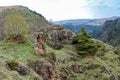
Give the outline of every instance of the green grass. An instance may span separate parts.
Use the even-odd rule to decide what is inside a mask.
[[[29,59],[39,59],[39,57],[35,55],[34,54],[34,49],[32,45],[24,44],[16,44],[6,43],[6,45],[4,41],[2,44],[2,46],[0,46],[0,55],[5,57],[6,58],[11,59],[15,59],[19,61],[24,62],[28,60]]]
[[[19,61],[20,64],[27,66],[28,60],[38,60],[40,57],[34,54],[34,49],[32,45],[26,44],[20,44],[8,43],[4,41],[0,41],[0,80],[33,80],[33,79],[37,74],[32,71],[33,72],[29,74],[24,76],[20,76],[16,71],[9,71],[6,67],[6,61],[8,61],[14,59],[18,61]],[[33,73],[35,74],[32,74]]]
[[[89,80],[103,80],[108,79],[110,75],[115,75],[116,79],[119,74],[120,76],[120,67],[117,65],[119,65],[116,59],[117,55],[115,55],[111,48],[110,50],[105,52],[104,55],[105,56],[100,56],[94,55],[96,56],[91,56],[80,58],[80,60],[75,61],[71,61],[71,57],[78,55],[74,52],[76,52],[73,46],[74,45],[65,45],[63,46],[65,47],[60,50],[55,50],[51,48],[47,45],[45,43],[46,50],[46,54],[48,54],[52,52],[54,52],[56,56],[57,60],[57,67],[59,71],[59,68],[64,68],[69,67],[74,64],[81,66],[81,69],[86,66],[88,66],[92,64],[97,64],[101,66],[95,69],[86,70],[85,72],[81,73],[77,73],[72,71],[72,74],[70,74],[67,76],[69,80],[74,80],[74,76],[76,76],[75,80],[88,80],[89,77]],[[32,61],[44,59],[44,57],[40,56],[34,54],[34,50],[31,39],[28,39],[27,42],[31,43],[31,44],[25,43],[27,44],[20,44],[8,43],[4,41],[0,41],[0,80],[34,80],[34,77],[37,76],[38,76],[33,70],[28,74],[24,76],[19,75],[17,72],[13,71],[9,71],[6,67],[6,61],[13,59],[15,59],[21,63],[22,64],[27,66],[28,62],[28,60],[34,60]],[[107,68],[111,71],[111,74],[110,74],[103,72],[101,73],[100,71],[102,70],[99,68],[103,66]],[[100,77],[96,78],[94,77],[98,74],[100,73],[103,75]],[[73,55],[70,54],[70,52],[73,52]],[[73,77],[73,78],[71,77],[72,75]],[[71,70],[70,68],[69,70]]]

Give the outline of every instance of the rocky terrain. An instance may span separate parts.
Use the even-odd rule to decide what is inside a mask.
[[[83,57],[78,54],[76,50],[74,45],[72,43],[76,34],[71,31],[67,29],[64,29],[62,26],[58,25],[51,25],[44,17],[37,14],[30,10],[25,7],[17,6],[13,6],[15,7],[4,8],[3,6],[1,11],[0,9],[0,13],[9,14],[5,11],[8,9],[7,11],[14,11],[14,9],[18,11],[18,13],[23,15],[24,14],[21,12],[27,12],[24,15],[29,14],[33,14],[31,15],[26,15],[28,16],[24,18],[27,19],[29,25],[33,24],[34,26],[37,30],[33,30],[33,34],[30,34],[26,35],[25,42],[27,43],[22,44],[10,43],[5,40],[1,40],[0,43],[0,80],[89,80],[120,80],[120,60],[119,56],[115,52],[114,47],[113,47],[102,42],[98,40],[93,39],[94,42],[97,42],[102,45],[100,49],[94,53],[96,55],[87,55]],[[4,26],[4,23],[0,22],[2,23],[1,28],[5,27]],[[28,20],[33,20],[32,23],[30,23],[32,22]],[[2,16],[0,19],[4,19]],[[39,23],[35,22],[37,20]],[[4,9],[6,10],[4,11],[2,10]],[[35,19],[35,18],[39,18],[39,19]]]

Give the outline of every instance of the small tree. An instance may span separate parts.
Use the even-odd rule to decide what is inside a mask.
[[[93,54],[95,53],[98,48],[97,47],[98,45],[94,43],[94,42],[91,37],[86,31],[84,27],[81,28],[81,33],[76,35],[78,36],[75,37],[76,42],[75,46],[78,54],[82,55]]]
[[[23,17],[20,15],[16,13],[13,13],[9,15],[5,18],[5,26],[4,31],[6,35],[7,38],[20,37],[25,35],[26,33],[27,35],[28,29],[27,31],[26,23]]]

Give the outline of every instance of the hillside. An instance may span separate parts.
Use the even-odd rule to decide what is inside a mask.
[[[69,20],[57,21],[53,23],[57,24],[61,24],[66,28],[71,30],[75,32],[79,32],[78,33],[80,32],[80,27],[83,26],[88,30],[86,31],[92,34],[94,32],[99,30],[100,28],[101,30],[101,26],[105,23],[104,22],[108,20],[113,20],[119,17],[111,17],[109,18],[95,19],[77,19]]]
[[[7,40],[0,40],[0,80],[89,80],[120,80],[120,57],[118,52],[113,47],[93,38],[86,32],[85,28],[81,29],[81,33],[82,31],[84,33],[76,34],[74,33],[70,30],[66,29],[59,25],[52,25],[46,21],[44,17],[37,13],[32,11],[25,7],[21,6],[14,6],[10,7],[1,7],[0,16],[1,24],[1,28],[3,28],[5,24],[4,23],[5,16],[10,14],[14,12],[21,14],[25,19],[27,21],[27,25],[33,26],[31,27],[36,29],[34,31],[33,29],[33,34],[26,34],[25,37],[25,43],[18,44],[14,42],[10,42]],[[79,45],[81,49],[80,53],[79,54],[76,48],[76,46],[79,50]],[[84,55],[84,56],[80,54],[81,53],[85,54]],[[77,42],[79,42],[78,46],[77,46]],[[3,32],[0,33],[3,34]],[[83,43],[80,42],[85,42]],[[87,53],[84,52],[89,52]]]
[[[38,31],[43,28],[48,28],[52,25],[49,23],[48,22],[42,15],[37,13],[37,12],[31,10],[26,7],[17,5],[18,6],[6,6],[0,7],[0,39],[2,39],[4,34],[4,32],[3,31],[5,30],[3,30],[5,25],[5,20],[8,15],[16,13],[22,16],[25,20],[27,24],[27,26],[29,29],[30,33],[31,33],[37,30]]]
[[[114,20],[109,20],[105,22],[102,28],[103,29],[99,29],[101,30],[95,33],[96,35],[95,36],[96,38],[105,42],[114,46],[120,45],[120,32],[119,34],[120,30],[120,19],[119,18]]]
[[[46,56],[43,56],[35,55],[33,46],[29,44],[13,44],[7,43],[3,41],[0,41],[0,79],[3,80],[47,80],[45,79],[41,79],[48,75],[53,75],[46,71],[47,70],[47,66],[51,67],[55,65],[54,64],[56,65],[54,69],[53,67],[52,70],[57,75],[60,80],[87,80],[89,76],[89,80],[95,80],[93,79],[102,80],[119,80],[120,78],[120,65],[118,57],[113,51],[113,50],[109,45],[105,45],[106,47],[107,48],[103,51],[99,51],[95,56],[90,56],[83,58],[81,58],[75,53],[74,48],[72,45],[65,45],[63,46],[65,47],[60,50],[55,50],[51,48],[46,45],[46,52],[47,52]],[[6,61],[12,60],[10,59],[14,59],[16,60],[21,64],[28,68],[31,71],[26,75],[20,75],[18,72],[9,70],[6,66]],[[39,71],[40,69],[44,69],[43,71]],[[36,72],[37,68],[39,72]],[[56,78],[55,80],[57,80]],[[40,65],[42,66],[39,66]]]

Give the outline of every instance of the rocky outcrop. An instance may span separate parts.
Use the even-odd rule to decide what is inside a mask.
[[[34,70],[38,75],[42,76],[43,80],[58,80],[58,78],[56,74],[55,75],[55,70],[56,70],[55,66],[53,66],[50,62],[46,61],[37,61],[33,62],[29,62],[31,63],[29,64]]]
[[[74,36],[73,32],[67,29],[65,29],[62,27],[58,25],[56,25],[54,26],[46,32],[45,33],[46,37],[45,35],[45,40],[48,45],[54,49],[60,49],[64,46],[61,45],[64,44],[72,43]]]
[[[21,75],[25,75],[29,73],[30,71],[28,67],[24,66],[21,64],[16,65],[16,63],[7,63],[7,68],[10,70],[16,71]]]
[[[62,27],[58,25],[56,25],[50,28],[42,29],[38,32],[36,32],[35,31],[34,36],[35,50],[37,55],[40,51],[42,54],[42,50],[44,50],[44,47],[43,42],[46,42],[47,44],[48,45],[54,49],[59,49],[63,48],[63,45],[61,44],[67,44],[72,43],[75,36],[73,32],[67,29],[65,29]]]
[[[37,32],[35,33],[34,34],[34,46],[35,54],[42,55],[40,54],[44,54],[45,49],[44,44],[44,37],[43,32]]]

